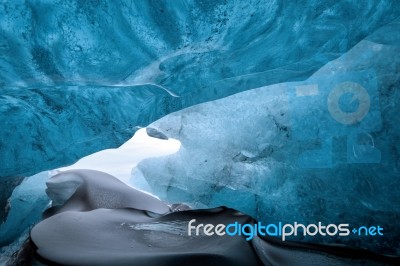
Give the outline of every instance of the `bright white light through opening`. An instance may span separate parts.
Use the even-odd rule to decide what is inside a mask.
[[[146,128],[143,128],[138,130],[133,137],[117,149],[106,149],[84,157],[74,164],[73,165],[57,169],[54,171],[63,171],[75,169],[89,169],[101,171],[108,173],[116,177],[125,183],[129,183],[129,179],[131,178],[131,170],[142,160],[148,158],[172,154],[178,151],[181,145],[180,141],[173,139],[163,140],[147,136]]]

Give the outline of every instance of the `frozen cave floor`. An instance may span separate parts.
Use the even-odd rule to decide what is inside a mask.
[[[196,219],[196,223],[227,224],[236,222],[253,224],[257,222],[250,216],[224,206],[208,209],[191,209],[183,204],[168,205],[157,198],[129,186],[109,174],[92,170],[71,170],[55,175],[47,181],[47,193],[55,205],[45,211],[43,220],[32,228],[29,239],[9,261],[7,265],[161,265],[315,265],[316,260],[321,265],[395,265],[400,263],[400,258],[381,255],[369,251],[347,247],[343,245],[321,245],[288,241],[283,242],[277,238],[260,236],[247,241],[245,236],[225,236],[188,235],[187,227],[189,220]]]

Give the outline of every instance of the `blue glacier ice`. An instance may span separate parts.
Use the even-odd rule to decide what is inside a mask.
[[[138,130],[157,120],[148,131],[151,136],[180,139],[183,147],[176,155],[145,161],[134,172],[134,184],[172,202],[184,201],[198,207],[225,205],[236,208],[262,220],[320,219],[333,221],[343,219],[354,222],[380,223],[389,230],[384,241],[378,243],[378,252],[399,254],[398,243],[394,241],[399,234],[390,222],[399,219],[399,198],[395,188],[399,187],[399,120],[398,116],[399,26],[400,6],[397,1],[383,0],[355,1],[260,1],[256,0],[162,1],[15,1],[0,2],[0,157],[1,201],[5,206],[7,196],[12,207],[8,213],[1,211],[0,246],[17,241],[39,217],[49,200],[44,194],[44,171],[71,164],[84,156],[101,150],[120,146]],[[350,86],[338,87],[336,93],[329,94],[331,87],[352,79]],[[365,243],[351,242],[352,246],[373,247]],[[13,204],[13,200],[27,196],[29,200]],[[10,195],[11,190],[26,177],[25,181]],[[344,97],[336,98],[343,91],[349,90]],[[25,190],[27,184],[31,184],[34,190]]]
[[[400,6],[394,1],[375,0],[364,3],[357,1],[304,1],[300,3],[285,1],[140,1],[111,2],[81,1],[7,1],[0,4],[0,88],[0,121],[3,126],[0,130],[0,176],[30,175],[71,163],[84,156],[102,149],[119,146],[133,135],[138,126],[144,126],[169,113],[199,103],[224,97],[245,90],[285,81],[305,79],[326,63],[338,57],[374,31],[400,15]]]
[[[20,185],[15,188],[8,201],[7,210],[8,210],[8,214],[4,222],[0,223],[0,247],[11,244],[16,240],[17,242],[21,234],[25,233],[24,236],[27,236],[27,229],[31,227],[41,219],[41,212],[45,210],[49,205],[50,201],[45,192],[46,187],[45,183],[49,176],[48,172],[47,171],[25,178]],[[0,254],[9,250],[4,250],[0,249]]]
[[[376,35],[362,41],[345,54],[321,68],[305,81],[282,83],[254,89],[221,99],[197,105],[168,115],[149,125],[167,136],[181,141],[181,148],[176,154],[144,160],[134,169],[132,183],[170,202],[184,202],[194,207],[214,207],[222,205],[237,209],[266,223],[282,221],[288,223],[295,221],[306,223],[348,223],[352,226],[379,225],[386,229],[384,237],[361,241],[359,237],[349,238],[314,238],[310,241],[329,243],[333,241],[389,254],[400,254],[398,243],[400,232],[396,225],[400,211],[400,197],[398,189],[400,185],[400,126],[399,110],[400,94],[398,88],[400,84],[400,41],[390,36],[400,36],[400,22],[387,27],[392,30],[385,44],[373,41]],[[300,236],[296,240],[307,240]]]

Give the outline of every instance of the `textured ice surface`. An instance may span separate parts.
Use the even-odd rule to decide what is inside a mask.
[[[257,237],[252,240],[253,247],[264,265],[273,265],[286,266],[297,265],[306,266],[313,265],[317,266],[321,265],[344,266],[360,265],[367,266],[373,266],[396,265],[400,262],[398,258],[386,256],[385,257],[369,253],[364,250],[358,250],[340,246],[321,246],[311,245],[289,242],[283,243],[270,238],[266,241]]]
[[[0,4],[0,123],[4,125],[0,129],[0,176],[29,175],[71,163],[86,155],[102,149],[118,146],[131,137],[137,126],[145,126],[166,114],[194,104],[223,97],[241,91],[283,81],[305,79],[320,67],[345,52],[363,38],[400,15],[400,6],[394,1],[375,0],[364,3],[357,1],[257,1],[122,1],[112,2],[80,1],[64,2],[9,1]]]
[[[25,178],[21,177],[13,177],[11,178],[7,178],[0,181],[0,206],[2,206],[5,208],[0,208],[0,223],[4,222],[9,210],[9,198],[11,195],[15,187],[19,185],[23,180]]]
[[[168,140],[168,137],[166,135],[159,131],[153,128],[149,127],[147,127],[146,130],[147,135],[151,137],[160,139],[164,140]]]
[[[86,1],[65,2],[9,1],[0,4],[0,144],[0,177],[27,176],[49,169],[67,165],[86,155],[106,148],[117,147],[132,136],[136,130],[167,114],[195,104],[217,99],[239,92],[275,83],[306,79],[320,67],[343,54],[365,37],[394,51],[385,57],[386,65],[379,75],[389,84],[396,84],[389,70],[398,68],[396,62],[398,34],[392,34],[395,24],[380,28],[400,15],[400,7],[397,2],[377,0],[364,3],[357,1],[284,1],[255,1],[158,1],[108,2]],[[383,160],[379,167],[361,167],[361,173],[379,173],[376,177],[391,177],[399,147],[384,146],[382,142],[398,143],[398,139],[391,139],[399,132],[384,123],[398,124],[396,104],[398,97],[395,87],[382,86],[380,81],[376,84],[380,94],[390,95],[379,100],[382,121],[371,128],[363,128],[367,133],[382,126],[383,133],[390,137],[378,140],[374,134],[363,134],[360,138],[361,145],[350,147],[354,156],[336,156],[340,162],[350,160]],[[376,206],[384,206],[390,199],[394,210],[399,202],[392,198],[375,197],[375,193],[392,195],[386,188],[397,186],[396,180],[387,182],[385,186],[379,186],[380,181],[373,179],[360,184],[362,207],[387,213]],[[252,166],[266,169],[256,150],[257,138],[252,135],[248,140],[249,147],[234,150],[236,163],[249,164],[243,171],[260,172]],[[220,193],[215,193],[215,203],[233,201],[229,190],[238,183],[228,181]],[[233,196],[238,202],[258,214],[244,199],[253,200],[251,189],[242,189]],[[277,181],[276,186],[285,183],[289,192],[297,183],[290,180],[291,174],[280,174],[277,167],[277,176],[286,176],[288,181]],[[312,195],[302,192],[290,200],[307,203]],[[309,131],[292,137],[300,141],[308,141],[315,132]],[[318,154],[305,154],[303,163],[313,161]],[[240,128],[229,128],[235,135],[247,137]],[[360,60],[353,58],[340,67],[345,69]],[[271,204],[281,203],[282,199],[277,191]],[[376,145],[381,145],[380,154],[370,147],[372,139]],[[368,63],[369,54],[359,53],[358,57]],[[221,174],[229,177],[231,169],[220,169]],[[311,184],[314,189],[320,187],[321,183],[313,181],[305,184]],[[313,201],[319,207],[325,209],[325,201]],[[302,128],[301,117],[292,126]],[[304,177],[314,181],[313,176],[304,171]],[[325,140],[330,131],[323,131],[321,137]],[[149,185],[145,177],[140,180],[143,186]],[[277,149],[266,147],[266,155]],[[227,150],[236,143],[225,142]],[[349,186],[344,189],[345,196],[353,188]],[[316,171],[317,176],[330,175]],[[302,88],[300,94],[311,93]],[[196,189],[203,187],[192,181]],[[244,119],[237,113],[237,122]],[[275,128],[268,120],[265,125]],[[348,105],[350,111],[358,106]],[[264,134],[267,129],[263,127],[260,134]],[[345,148],[340,146],[336,151],[340,152]],[[381,49],[377,44],[372,51]],[[169,194],[175,195],[173,186]],[[1,191],[11,191],[8,186]],[[186,187],[182,186],[178,190],[185,191]],[[355,170],[349,176],[357,175]],[[334,196],[331,202],[338,202]],[[366,179],[360,174],[360,180]]]
[[[149,125],[180,141],[182,145],[178,153],[169,156],[145,160],[139,164],[133,175],[132,182],[138,186],[144,185],[161,198],[174,202],[185,202],[197,207],[226,205],[249,214],[265,222],[297,222],[349,223],[353,226],[370,225],[381,225],[385,230],[384,237],[365,240],[350,237],[334,240],[354,246],[362,247],[385,253],[400,254],[399,239],[400,232],[396,225],[400,212],[399,179],[400,146],[399,90],[400,48],[398,40],[390,36],[399,34],[399,23],[388,27],[391,33],[379,43],[366,40],[361,42],[342,57],[326,65],[304,82],[284,83],[261,88],[241,93],[219,100],[194,106],[169,115]],[[328,238],[320,239],[313,237],[313,241],[334,241]]]
[[[24,179],[22,183],[15,189],[9,199],[8,207],[8,214],[4,222],[0,224],[0,247],[10,244],[15,240],[28,228],[32,226],[40,220],[42,211],[48,206],[50,202],[45,192],[46,187],[45,183],[49,176],[46,171]],[[2,253],[1,249],[0,253]]]

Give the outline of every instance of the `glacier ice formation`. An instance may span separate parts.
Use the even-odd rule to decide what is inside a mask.
[[[235,113],[226,110],[227,119],[232,119],[238,127],[221,128],[217,135],[219,118],[205,111],[197,114],[197,124],[185,124],[190,115],[183,115],[181,133],[157,128],[169,137],[175,134],[184,142],[188,141],[185,130],[208,140],[193,139],[174,157],[177,161],[161,175],[156,175],[143,163],[139,168],[142,172],[141,180],[134,180],[173,202],[182,200],[204,206],[221,204],[234,206],[248,213],[288,219],[294,215],[291,208],[279,209],[282,203],[299,205],[307,218],[318,212],[326,219],[348,213],[347,202],[355,202],[354,220],[379,221],[383,217],[394,220],[398,219],[399,200],[392,188],[398,187],[398,89],[398,46],[398,21],[400,5],[391,0],[351,1],[239,1],[218,1],[130,1],[108,2],[80,1],[9,1],[0,4],[0,160],[1,193],[5,195],[24,177],[69,164],[86,155],[100,150],[119,146],[132,136],[135,131],[168,114],[194,105],[222,98],[240,92],[273,84],[281,84],[247,93],[260,103],[277,109],[253,110],[254,115],[267,113],[270,117],[246,118],[249,108],[245,108],[247,94],[237,95],[225,101],[243,97],[243,103],[233,107],[245,109]],[[309,111],[325,117],[312,108],[300,108],[295,119],[274,112],[299,105],[310,107],[322,106],[319,100],[297,104],[298,97],[283,96],[284,86],[309,85],[299,89],[299,94],[305,96],[315,90],[310,81],[321,83],[331,74],[352,72],[360,83],[376,84],[376,94],[368,99],[373,107],[378,102],[379,108],[371,109],[365,121],[375,120],[378,124],[361,124],[363,134],[351,135],[353,141],[346,142],[343,129],[335,126],[332,142],[311,142],[311,136],[329,137],[329,126],[323,133],[310,124],[318,120],[301,119]],[[285,136],[296,142],[305,142],[306,147],[324,147],[320,153],[305,153],[299,160],[303,168],[295,167],[294,160],[303,148],[300,144],[292,147],[282,146]],[[36,210],[28,223],[23,223],[12,232],[22,232],[37,218],[47,200],[40,191],[30,207]],[[365,49],[352,58],[347,52],[362,40]],[[186,165],[184,153],[190,154],[193,140],[201,146]],[[350,112],[359,106],[347,95],[343,100]],[[215,151],[212,158],[203,158],[205,148],[215,149],[222,146],[222,150]],[[13,203],[6,219],[22,220],[22,216],[14,217]],[[322,198],[314,192],[324,188],[331,197]],[[262,103],[259,92],[276,100]],[[332,145],[333,159],[328,161],[325,153]],[[318,166],[310,173],[308,162],[316,162]],[[369,214],[374,213],[377,217],[361,217],[364,210]],[[329,62],[333,62],[316,75],[310,76]],[[166,119],[158,121],[156,125],[173,118],[181,113],[176,113]],[[343,55],[348,61],[331,61]],[[221,153],[233,160],[227,165]],[[332,114],[342,115],[333,104]],[[394,253],[381,244],[382,252]],[[182,113],[203,108],[199,105]],[[356,85],[352,91],[364,93]],[[167,159],[153,169],[161,169]],[[333,184],[347,184],[339,186],[341,195]],[[209,145],[220,137],[214,148]],[[302,135],[296,129],[307,128]],[[352,164],[348,169],[344,164],[349,160]],[[309,79],[302,83],[286,82]],[[255,178],[242,178],[251,173]],[[193,126],[199,126],[198,130],[190,131]],[[329,205],[336,211],[327,212]],[[254,200],[266,195],[265,200]],[[333,181],[333,172],[339,177]],[[272,177],[261,183],[265,176]],[[258,118],[261,125],[254,125]],[[326,157],[318,161],[320,154]],[[357,164],[360,160],[369,163]]]
[[[16,187],[9,198],[7,207],[8,211],[6,217],[2,223],[0,223],[0,247],[11,244],[15,241],[17,241],[21,234],[26,237],[27,233],[27,229],[42,219],[42,212],[49,206],[49,199],[45,192],[46,187],[45,183],[49,176],[47,172],[42,172],[24,179],[20,185]],[[3,254],[2,250],[0,248],[0,254]]]
[[[195,104],[220,98],[242,91],[275,83],[305,79],[326,63],[338,57],[374,31],[392,21],[400,15],[400,7],[396,2],[376,0],[363,3],[356,1],[315,1],[290,2],[253,0],[244,1],[140,1],[102,2],[94,5],[92,1],[23,2],[13,1],[0,4],[0,49],[1,53],[0,68],[0,123],[5,126],[0,128],[0,177],[26,176],[71,163],[84,156],[102,149],[119,146],[133,135],[138,126],[142,127],[167,114]]]
[[[399,90],[400,44],[399,39],[400,23],[389,26],[393,34],[378,38],[382,43],[376,42],[376,35],[362,41],[341,57],[327,64],[305,81],[276,84],[251,90],[218,100],[197,105],[168,115],[149,125],[182,142],[177,154],[141,161],[133,172],[132,183],[170,202],[184,202],[194,207],[214,207],[222,205],[237,209],[265,222],[297,222],[349,223],[353,225],[380,225],[385,228],[384,237],[361,241],[357,238],[312,238],[312,241],[323,242],[335,241],[381,252],[399,255],[398,239],[400,232],[394,223],[400,212],[400,197],[397,189],[400,185],[400,149]],[[307,240],[299,236],[297,240]]]

